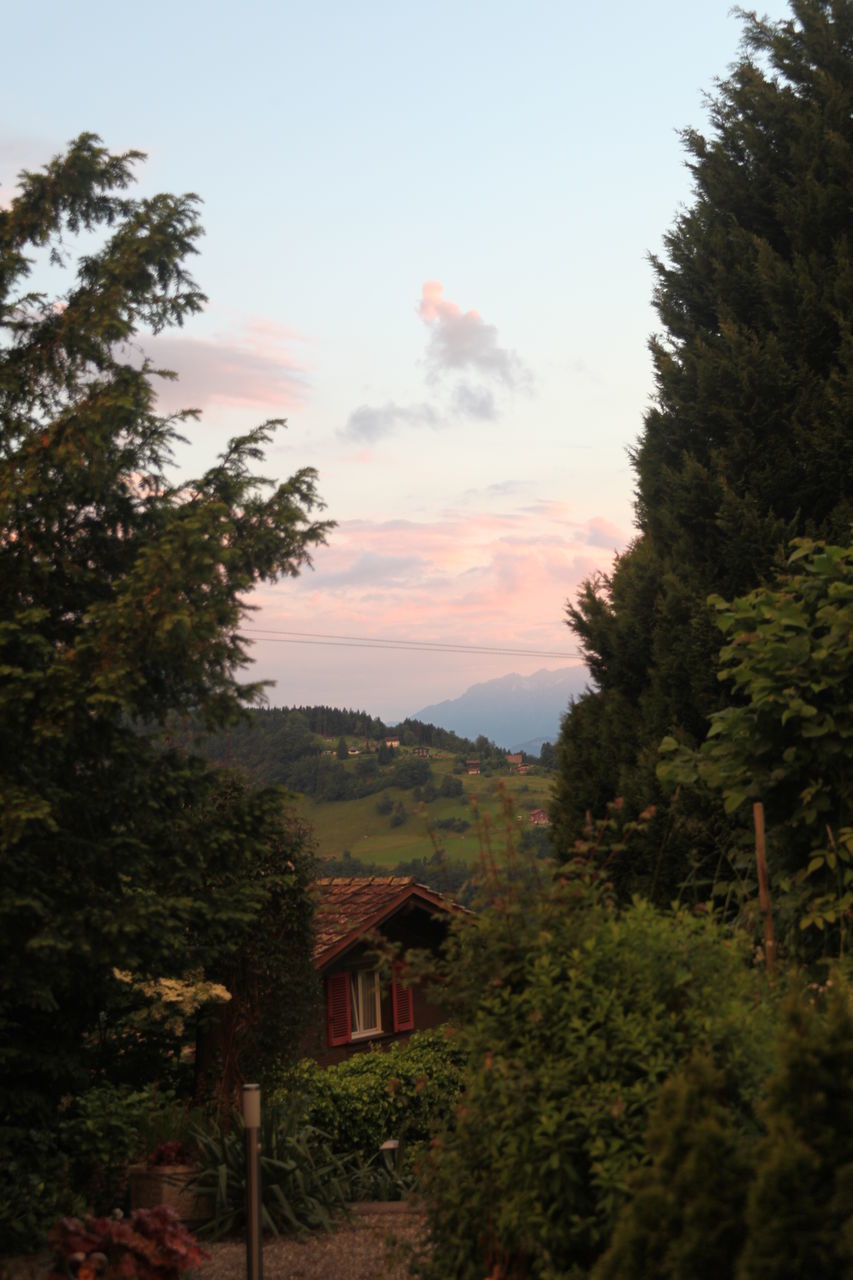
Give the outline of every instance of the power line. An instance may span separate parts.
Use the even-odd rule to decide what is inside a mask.
[[[244,628],[245,633],[260,639],[283,643],[302,644],[319,647],[356,647],[414,652],[470,654],[578,660],[582,655],[576,652],[552,651],[496,646],[469,645],[458,643],[423,641],[412,641],[397,639],[277,630],[270,628]]]

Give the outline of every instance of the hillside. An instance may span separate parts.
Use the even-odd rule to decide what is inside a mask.
[[[530,809],[547,808],[550,800],[550,774],[533,764],[522,776],[510,770],[505,753],[481,736],[475,743],[432,725],[409,720],[392,730],[363,712],[321,707],[256,711],[229,732],[195,737],[192,744],[214,761],[245,769],[260,784],[285,786],[297,795],[296,808],[315,834],[321,859],[352,858],[390,868],[415,860],[430,860],[439,849],[448,859],[470,865],[478,859],[483,838],[505,828],[505,802],[516,808],[512,821],[519,838],[544,850],[548,831],[529,822]],[[481,773],[468,774],[468,760],[479,760]],[[396,749],[387,743],[399,739]]]

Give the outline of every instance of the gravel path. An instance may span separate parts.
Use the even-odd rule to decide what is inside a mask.
[[[265,1240],[263,1251],[263,1280],[411,1280],[406,1256],[409,1248],[423,1242],[424,1228],[421,1216],[403,1206],[389,1205],[381,1207],[373,1206],[355,1209],[349,1222],[345,1222],[333,1233],[319,1233],[301,1240],[285,1238]],[[246,1280],[246,1250],[244,1242],[226,1242],[209,1247],[211,1259],[194,1273],[198,1280]]]

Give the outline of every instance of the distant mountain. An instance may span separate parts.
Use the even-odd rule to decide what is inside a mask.
[[[566,711],[570,697],[579,695],[590,682],[589,673],[583,665],[550,670],[543,669],[529,676],[513,674],[476,684],[459,697],[421,708],[411,718],[439,726],[471,739],[483,735],[508,750],[525,750],[536,754],[544,741],[556,742],[562,716]]]

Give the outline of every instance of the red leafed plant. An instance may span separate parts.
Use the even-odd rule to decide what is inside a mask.
[[[148,1167],[155,1167],[185,1164],[190,1162],[190,1155],[184,1142],[179,1140],[159,1142],[148,1157]]]
[[[171,1207],[163,1205],[152,1209],[138,1209],[125,1218],[63,1218],[51,1231],[48,1240],[55,1256],[51,1280],[68,1280],[69,1276],[81,1280],[175,1280],[207,1259],[209,1255],[183,1225]]]

